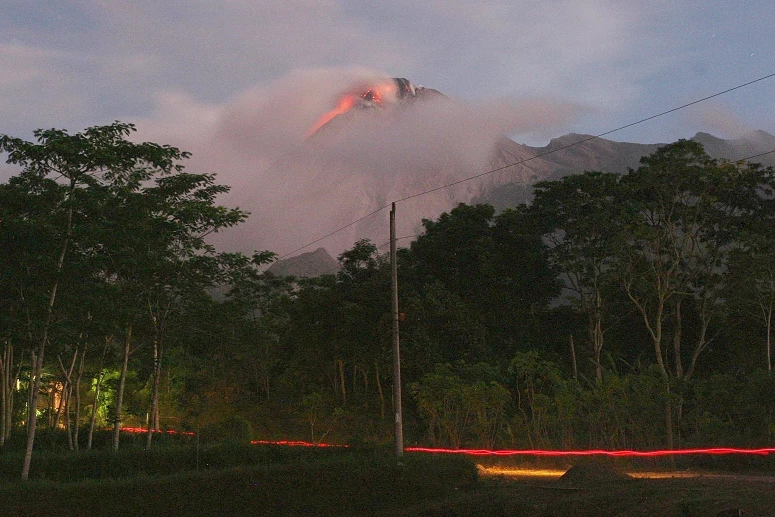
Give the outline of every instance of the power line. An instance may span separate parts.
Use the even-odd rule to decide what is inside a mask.
[[[754,158],[760,157],[768,154],[775,153],[775,149],[768,151],[750,156],[742,159],[738,161],[748,161]]]
[[[722,91],[659,113],[596,135],[587,137],[573,143],[562,146],[543,153],[478,174],[395,200],[394,203],[399,203],[476,179],[549,155],[622,130],[660,117],[725,94],[743,88],[770,78],[775,77],[775,72]],[[363,220],[389,207],[392,203],[388,203],[354,221],[335,230],[317,239],[295,249],[281,256],[276,260],[280,260],[321,241],[354,225]],[[743,161],[775,152],[774,150],[743,159]]]
[[[418,193],[396,200],[396,203],[419,197],[424,195],[498,172],[514,166],[522,164],[557,152],[619,131],[665,115],[730,92],[770,78],[775,77],[775,73],[773,73],[734,87],[679,106],[662,112],[596,135],[587,137],[573,143],[562,146],[540,154],[460,180]]]
[[[365,215],[360,218],[325,235],[277,258],[278,261],[301,250],[325,239],[343,230],[348,228],[369,217],[387,208],[391,204],[387,204],[380,207],[370,213]]]
[[[398,241],[413,238],[419,237],[423,234],[416,234],[414,235],[409,235],[395,238],[397,242]],[[378,250],[390,245],[389,241],[382,244],[376,248]]]

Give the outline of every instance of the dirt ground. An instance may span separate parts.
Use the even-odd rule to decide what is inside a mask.
[[[553,516],[594,516],[723,517],[737,516],[756,517],[775,517],[775,476],[683,471],[675,472],[623,472],[605,466],[579,465],[567,471],[559,469],[530,469],[479,467],[481,480],[476,488],[461,493],[453,498],[414,509],[400,515],[446,516]]]

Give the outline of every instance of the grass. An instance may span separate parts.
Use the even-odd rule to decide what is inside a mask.
[[[205,447],[199,453],[199,471],[196,451],[189,443],[172,441],[155,445],[149,453],[131,444],[116,454],[104,449],[74,454],[63,450],[36,454],[30,482],[18,481],[21,454],[5,450],[0,455],[0,516],[39,516],[142,515],[187,516],[223,515],[400,516],[449,517],[462,516],[595,516],[599,515],[681,517],[718,516],[722,511],[742,509],[745,515],[775,515],[775,482],[743,476],[660,479],[626,479],[598,476],[576,477],[571,484],[550,478],[478,476],[475,464],[468,458],[454,455],[407,454],[399,465],[388,449],[368,448],[316,448],[228,444]],[[769,462],[753,459],[759,474],[775,474]],[[604,465],[621,468],[622,462],[603,461]]]
[[[50,454],[38,461],[36,479],[25,483],[7,480],[0,487],[0,513],[11,516],[128,515],[368,515],[395,510],[450,496],[459,490],[470,489],[476,485],[477,473],[474,463],[465,458],[441,458],[418,454],[408,454],[400,464],[384,450],[319,449],[266,446],[227,445],[202,451],[201,463],[211,462],[208,467],[197,472],[191,469],[191,449],[170,448],[144,455],[139,450],[111,456],[109,452],[93,451],[88,454]],[[83,467],[81,475],[65,482],[65,477],[76,472]]]

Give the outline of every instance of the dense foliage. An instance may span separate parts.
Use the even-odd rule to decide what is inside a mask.
[[[462,204],[435,220],[423,220],[424,233],[399,253],[402,365],[405,431],[408,442],[458,447],[637,448],[698,445],[771,445],[775,434],[775,377],[772,373],[771,336],[775,295],[774,170],[757,165],[711,160],[697,143],[681,140],[644,158],[640,167],[622,176],[591,171],[536,185],[534,202],[496,214],[491,206]],[[208,233],[239,223],[248,214],[216,205],[216,196],[227,190],[210,175],[188,174],[179,163],[188,155],[171,147],[129,142],[132,126],[118,123],[73,135],[54,130],[36,132],[37,144],[2,136],[0,147],[23,170],[0,187],[0,444],[35,418],[44,429],[66,428],[69,448],[90,448],[94,428],[133,425],[201,432],[202,437],[328,440],[354,443],[390,441],[392,431],[390,266],[374,244],[364,239],[340,255],[338,273],[311,279],[279,278],[261,271],[274,254],[220,253],[205,240]]]

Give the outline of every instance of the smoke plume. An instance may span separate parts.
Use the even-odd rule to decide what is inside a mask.
[[[219,182],[233,187],[220,203],[250,211],[251,215],[245,224],[215,235],[214,242],[221,248],[250,252],[255,249],[268,249],[283,255],[332,232],[393,201],[488,171],[498,142],[504,135],[528,132],[565,122],[575,111],[573,107],[534,99],[517,103],[499,99],[470,104],[438,94],[374,109],[354,109],[336,118],[310,137],[309,133],[322,114],[334,109],[342,95],[363,84],[389,80],[389,75],[365,69],[324,69],[297,71],[271,84],[255,86],[224,106],[203,106],[181,95],[172,94],[159,98],[156,116],[138,122],[142,138],[176,145],[193,153],[187,169],[198,172],[217,172]],[[398,203],[397,214],[399,236],[416,234],[421,229],[421,218],[434,218],[460,201],[467,201],[481,193],[482,181],[473,181]],[[369,238],[378,246],[388,239],[388,210],[383,210],[301,252],[323,246],[335,255],[362,238]]]

